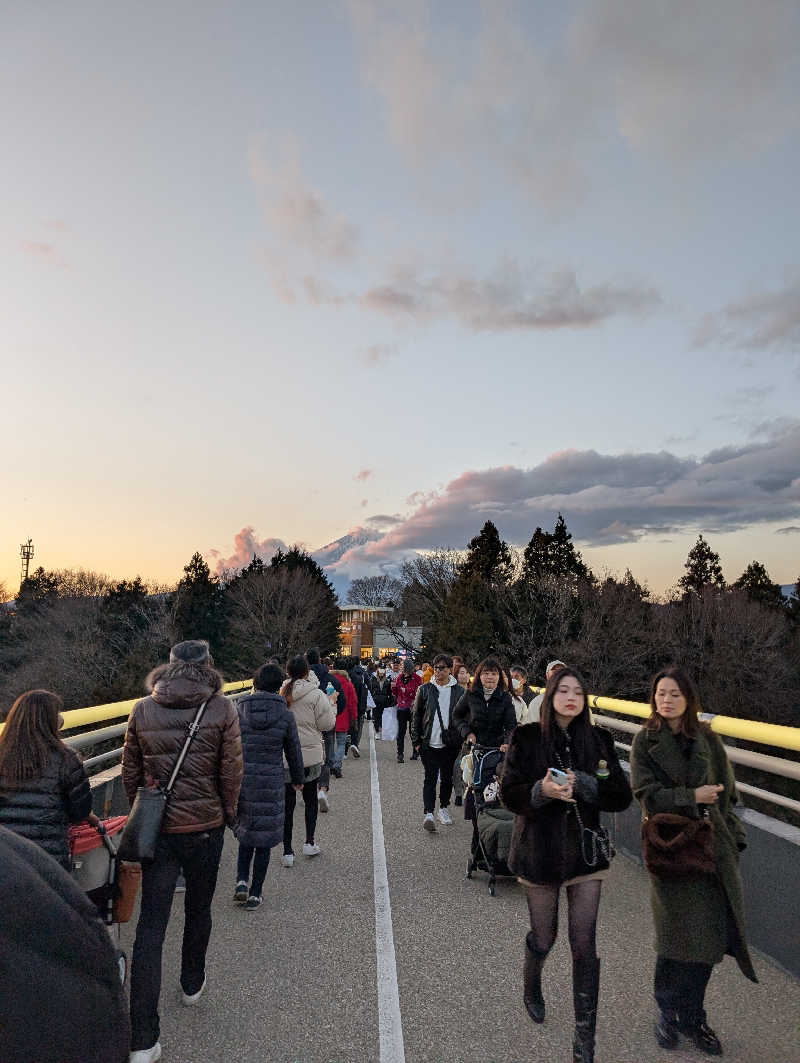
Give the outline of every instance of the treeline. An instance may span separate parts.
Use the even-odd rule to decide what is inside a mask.
[[[561,658],[580,670],[592,691],[633,700],[647,700],[649,678],[662,666],[674,663],[686,668],[698,680],[706,712],[800,725],[800,579],[797,598],[787,601],[760,562],[753,562],[733,584],[725,585],[719,557],[701,535],[688,555],[684,574],[672,594],[658,599],[628,571],[621,577],[591,573],[577,549],[561,514],[550,533],[538,527],[523,551],[504,543],[490,520],[464,551],[438,550],[405,563],[400,580],[379,576],[353,581],[348,597],[353,604],[394,604],[397,616],[423,628],[427,656],[436,651],[459,652],[473,665],[491,651],[508,663],[521,662],[541,682],[547,660]],[[401,645],[404,629],[396,624],[394,630]]]
[[[267,565],[257,558],[245,569],[216,577],[198,552],[192,556],[178,585],[172,588],[148,584],[141,579],[115,581],[95,572],[38,569],[22,584],[13,609],[0,608],[0,717],[20,692],[37,687],[52,689],[62,696],[68,709],[140,696],[144,677],[157,664],[166,660],[171,645],[185,638],[208,638],[217,665],[228,679],[247,677],[271,655],[284,661],[292,650],[318,644],[324,653],[335,652],[339,641],[338,605],[335,592],[318,564],[302,549],[295,547],[275,555]]]

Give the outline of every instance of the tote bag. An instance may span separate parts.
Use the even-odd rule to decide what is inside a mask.
[[[396,741],[398,730],[397,711],[395,705],[384,709],[381,725],[381,739],[388,741]]]

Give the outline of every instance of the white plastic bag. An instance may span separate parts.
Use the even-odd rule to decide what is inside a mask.
[[[377,708],[371,691],[368,687],[367,692],[367,698],[366,707],[371,710]]]
[[[472,751],[460,759],[460,763],[462,771],[462,778],[465,786],[471,786],[472,784],[474,772],[474,761]]]
[[[387,741],[396,741],[398,730],[397,711],[395,706],[384,708],[381,724],[381,739]]]

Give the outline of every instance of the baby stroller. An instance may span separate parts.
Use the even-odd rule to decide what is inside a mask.
[[[497,748],[473,747],[471,752],[472,764],[471,780],[465,779],[468,784],[468,790],[465,802],[465,817],[471,819],[473,826],[473,833],[470,856],[467,866],[466,877],[471,879],[475,870],[486,871],[489,876],[488,891],[491,896],[495,895],[496,878],[514,877],[506,862],[513,826],[514,814],[503,808],[500,801],[498,775],[505,755]]]
[[[70,827],[69,834],[73,877],[96,907],[116,951],[120,980],[124,986],[127,974],[127,956],[120,946],[120,923],[130,920],[141,873],[138,865],[124,864],[118,859],[117,846],[113,839],[125,826],[128,816],[119,816],[102,821],[93,816],[89,822]]]

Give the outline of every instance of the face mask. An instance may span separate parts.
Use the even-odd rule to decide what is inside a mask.
[[[515,690],[519,690],[522,686],[522,681],[518,678],[513,678],[512,683]]]

